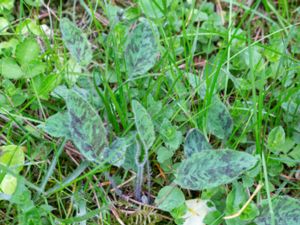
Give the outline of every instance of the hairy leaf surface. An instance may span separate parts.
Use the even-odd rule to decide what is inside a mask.
[[[144,74],[150,70],[155,64],[159,53],[156,38],[158,39],[158,32],[156,27],[145,20],[142,20],[142,22],[138,24],[130,34],[129,33],[127,44],[126,42],[125,56],[126,66],[129,76],[129,77],[133,77]]]
[[[220,100],[218,97],[214,97],[210,106],[209,107],[207,117],[207,128],[209,132],[221,139],[227,138],[231,133],[233,128],[233,121],[231,117],[229,112],[226,107]]]
[[[86,158],[91,161],[96,161],[100,158],[100,153],[107,144],[106,133],[103,123],[100,117],[93,107],[87,102],[78,94],[74,91],[70,91],[68,94],[66,103],[68,111],[69,119],[69,127],[72,140],[81,153]]]
[[[257,163],[257,159],[248,153],[235,151],[233,150],[225,149],[223,150],[204,150],[198,153],[193,154],[193,156],[183,161],[180,165],[177,172],[175,182],[182,187],[187,189],[198,190],[206,189],[216,187],[222,184],[226,184],[231,182],[238,178],[242,173],[250,169]]]
[[[82,30],[77,27],[77,25],[72,22],[68,19],[66,18],[62,18],[60,22],[60,28],[62,35],[63,41],[67,48],[70,52],[73,57],[82,65],[87,65],[92,59],[92,52],[91,45],[87,38],[86,34],[82,32]]]
[[[134,100],[132,102],[132,108],[134,115],[136,127],[140,138],[143,144],[145,149],[150,149],[154,142],[155,138],[154,126],[151,118],[147,111],[138,101]]]
[[[300,201],[297,199],[292,198],[287,196],[281,196],[272,200],[272,205],[274,213],[275,220],[275,224],[282,225],[299,225],[300,223]],[[268,205],[266,200],[264,205],[263,203],[263,205],[262,210],[259,217],[258,217],[253,221],[258,225],[271,225],[271,217]]]
[[[187,134],[184,145],[184,152],[186,157],[190,157],[192,154],[203,151],[204,150],[212,149],[212,147],[208,142],[203,134],[197,129],[191,129]]]
[[[126,155],[127,145],[125,138],[116,138],[118,139],[114,140],[112,144],[108,147],[103,150],[103,160],[106,160],[111,164],[118,167],[122,166],[124,164]]]

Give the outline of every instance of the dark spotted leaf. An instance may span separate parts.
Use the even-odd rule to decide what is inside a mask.
[[[187,133],[184,145],[184,152],[186,157],[190,157],[192,154],[203,151],[204,150],[212,149],[212,147],[208,142],[203,134],[197,129],[192,129]]]
[[[275,220],[275,224],[282,225],[299,225],[300,223],[300,201],[296,199],[286,196],[281,196],[272,200],[272,205],[274,213]],[[258,217],[254,220],[255,224],[260,225],[271,225],[271,216],[270,214],[268,204],[266,199],[263,203],[261,212],[259,217]]]
[[[155,136],[154,127],[150,116],[146,110],[138,101],[134,100],[132,102],[132,109],[134,114],[135,124],[140,138],[143,144],[145,149],[150,149],[154,142],[155,138]]]
[[[82,30],[77,27],[76,24],[72,23],[69,19],[65,18],[62,18],[60,22],[60,29],[62,34],[62,38],[64,43],[71,54],[81,65],[85,65],[89,64],[92,59],[92,52],[91,45],[87,38],[86,34],[82,32]]]
[[[68,111],[69,123],[69,127],[72,141],[76,146],[84,157],[91,161],[95,161],[99,160],[101,151],[107,146],[106,131],[104,127],[103,123],[100,117],[93,107],[86,101],[80,95],[74,91],[70,91],[67,96],[66,103]]]
[[[231,134],[233,127],[233,122],[228,110],[227,110],[226,106],[222,103],[218,97],[213,97],[211,105],[209,107],[207,117],[207,128],[209,132],[221,139],[225,139],[226,138]]]
[[[126,66],[128,73],[129,77],[133,77],[137,75],[142,75],[149,71],[155,64],[159,53],[157,41],[159,38],[157,29],[154,24],[148,22],[145,19],[140,22],[128,36],[128,40],[126,44],[125,55]]]
[[[206,189],[216,187],[220,185],[229,183],[235,180],[244,172],[250,169],[257,163],[257,159],[248,153],[235,151],[233,150],[226,149],[222,150],[204,150],[198,153],[194,153],[193,156],[183,161],[179,166],[176,176],[175,182],[182,187],[187,189],[198,190]]]
[[[60,112],[51,116],[46,120],[45,125],[43,128],[43,130],[49,134],[54,137],[64,137],[68,138],[70,137],[69,126],[69,120],[68,113],[66,112]]]

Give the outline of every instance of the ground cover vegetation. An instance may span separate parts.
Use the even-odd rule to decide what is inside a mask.
[[[280,0],[221,0],[209,1],[187,0],[65,0],[0,0],[0,224],[40,225],[45,224],[112,224],[131,225],[135,224],[232,225],[300,225],[300,166],[300,63],[300,6],[298,1]]]

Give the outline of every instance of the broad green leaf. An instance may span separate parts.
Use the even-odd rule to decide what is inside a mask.
[[[103,149],[107,146],[106,131],[104,127],[103,123],[100,117],[93,107],[78,94],[74,91],[70,91],[67,97],[66,102],[69,118],[69,127],[72,140],[83,156],[87,159],[91,161],[96,161],[100,158],[100,154]]]
[[[25,65],[33,61],[38,59],[40,52],[40,47],[36,40],[32,38],[27,38],[22,42],[17,45],[16,50],[16,58],[20,65]]]
[[[45,125],[43,128],[43,130],[49,134],[54,137],[63,137],[70,138],[69,123],[69,117],[67,112],[59,112],[51,116],[46,120]]]
[[[163,163],[167,160],[171,158],[172,158],[173,154],[174,156],[174,151],[169,149],[162,146],[163,147],[160,147],[157,151],[157,159],[159,163]]]
[[[32,81],[31,85],[34,91],[35,88],[36,93],[40,96],[38,97],[44,100],[48,100],[49,99],[49,95],[52,90],[57,87],[57,86],[60,82],[61,78],[61,76],[56,74],[48,74],[46,75],[42,75],[34,77],[32,80]]]
[[[111,164],[118,167],[122,166],[124,164],[126,155],[127,145],[126,140],[123,138],[116,138],[118,139],[114,140],[112,144],[108,147],[104,148],[103,153],[103,160],[106,160]]]
[[[1,146],[0,149],[0,163],[9,167],[16,172],[18,172],[22,170],[25,161],[24,150],[25,152],[25,147],[22,147],[14,145],[9,145],[5,146]]]
[[[21,68],[13,58],[12,58],[7,57],[0,60],[0,72],[5,78],[12,79],[19,79],[23,77],[25,75]]]
[[[169,6],[172,1],[170,0],[164,0],[166,1],[160,0],[139,0],[138,2],[143,12],[146,16],[154,19],[163,17],[164,15],[164,11],[163,13],[164,7],[164,1],[165,3],[167,8]]]
[[[285,132],[281,125],[277,127],[273,128],[270,132],[268,136],[268,146],[270,149],[271,150],[276,152],[277,148],[285,143]]]
[[[274,198],[272,201],[272,205],[274,213],[275,220],[275,224],[278,225],[299,225],[300,223],[300,201],[297,199],[286,196],[279,196],[281,197]],[[267,201],[264,201],[260,215],[253,221],[258,225],[271,225],[271,217]]]
[[[216,187],[220,185],[229,183],[237,179],[241,174],[250,169],[257,163],[257,160],[258,159],[247,153],[226,149],[221,150],[204,150],[198,153],[193,154],[193,156],[181,162],[177,171],[176,176],[175,182],[183,188],[195,190],[201,190]]]
[[[44,73],[46,69],[46,65],[41,61],[37,60],[34,60],[28,63],[29,64],[22,65],[22,69],[24,72],[24,78],[32,78],[40,74],[42,74]]]
[[[60,22],[60,28],[62,35],[63,41],[70,53],[77,61],[79,63],[82,65],[86,65],[90,63],[92,59],[92,52],[91,45],[87,38],[86,34],[80,29],[77,26],[77,25],[72,22],[67,18],[62,18]]]
[[[0,185],[0,192],[3,192],[4,194],[11,195],[15,192],[17,185],[17,178],[15,176],[8,174],[6,174],[3,179]]]
[[[184,145],[184,151],[185,155],[187,158],[189,157],[193,154],[201,151],[204,150],[212,149],[212,147],[208,142],[203,134],[197,129],[192,129],[187,133]]]
[[[209,132],[221,139],[225,139],[226,138],[231,134],[233,127],[233,122],[229,112],[226,107],[220,100],[219,98],[215,96],[212,100],[211,104],[209,107],[207,114],[207,128]]]
[[[284,169],[283,166],[282,162],[279,161],[271,158],[269,159],[268,160],[267,165],[267,169],[269,176],[279,176],[283,170]]]
[[[153,144],[155,140],[155,135],[154,128],[151,117],[150,116],[146,110],[138,101],[134,100],[132,102],[132,109],[134,114],[135,124],[140,138],[143,144],[145,149],[149,150]]]
[[[159,40],[158,31],[154,24],[148,22],[145,19],[140,22],[128,36],[128,40],[126,44],[125,55],[126,66],[128,73],[129,77],[134,77],[138,75],[142,75],[149,71],[155,64],[159,53],[158,48],[157,40]]]
[[[176,208],[180,206],[185,203],[185,198],[183,193],[178,187],[170,186],[165,186],[160,190],[156,199],[155,198],[155,203],[156,203],[159,209],[169,212]]]

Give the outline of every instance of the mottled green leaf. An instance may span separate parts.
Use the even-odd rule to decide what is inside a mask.
[[[107,146],[106,131],[104,127],[103,123],[100,117],[93,107],[87,102],[78,94],[74,91],[70,91],[67,96],[66,103],[68,111],[69,119],[69,127],[72,140],[83,156],[87,159],[91,161],[97,161],[103,148]]]
[[[207,115],[207,128],[209,132],[221,139],[227,138],[231,133],[233,128],[233,122],[229,112],[226,107],[220,100],[217,96],[213,97],[211,105],[209,107]]]
[[[273,128],[270,132],[268,136],[268,146],[270,149],[271,150],[276,151],[278,147],[284,144],[285,142],[285,132],[281,125],[277,127]],[[280,150],[279,148],[278,150]]]
[[[16,48],[16,58],[18,62],[22,65],[26,65],[27,64],[38,58],[40,53],[40,47],[36,40],[32,38],[26,38],[23,42],[19,43]]]
[[[159,209],[169,212],[176,208],[180,206],[185,203],[185,198],[183,192],[177,187],[169,186],[165,186],[160,190],[156,199],[155,198],[155,203],[156,203]]]
[[[154,24],[148,22],[144,19],[136,26],[128,36],[128,40],[126,44],[125,56],[126,66],[128,73],[129,77],[133,77],[137,75],[142,75],[149,71],[155,64],[159,53],[158,48],[157,39],[159,39],[157,29]]]
[[[51,116],[46,120],[45,125],[43,128],[43,130],[49,134],[54,137],[63,137],[70,138],[69,123],[69,117],[67,112],[59,112]]]
[[[127,138],[130,137],[130,140],[127,139],[127,148],[125,158],[125,160],[122,166],[125,170],[132,170],[137,171],[137,167],[135,162],[135,158],[137,150],[137,144],[135,140],[136,139],[132,139],[132,136],[127,136]],[[134,136],[135,138],[135,135]]]
[[[135,124],[140,138],[143,144],[145,149],[150,149],[153,144],[155,139],[155,135],[154,128],[151,117],[150,116],[146,110],[138,101],[134,100],[132,102],[132,109],[134,114]]]
[[[193,154],[193,156],[183,161],[179,166],[176,176],[175,182],[182,187],[187,189],[198,190],[206,189],[216,187],[222,184],[226,184],[231,182],[235,180],[244,172],[252,168],[257,162],[257,158],[256,158],[249,154],[244,152],[240,152],[232,150],[225,149],[223,150],[204,150],[198,153]]]
[[[117,139],[113,141],[113,142],[110,146],[105,148],[103,151],[103,160],[106,160],[111,164],[118,167],[122,166],[124,164],[126,155],[127,145],[126,140],[123,138],[117,138]]]
[[[287,196],[281,196],[272,200],[272,205],[274,213],[275,220],[275,224],[278,225],[299,225],[300,223],[300,201],[297,199],[292,198]],[[271,225],[271,217],[267,201],[264,201],[264,205],[263,203],[262,208],[259,218],[258,216],[254,221],[257,225]]]
[[[190,157],[192,154],[203,151],[204,150],[212,149],[212,147],[208,142],[203,134],[197,129],[192,129],[187,133],[184,145],[184,152],[186,157]]]
[[[85,65],[89,64],[92,59],[92,52],[91,45],[87,38],[86,34],[67,18],[62,18],[60,22],[60,28],[62,35],[62,36],[64,43],[71,54],[81,65]]]
[[[24,75],[24,73],[21,68],[13,58],[12,58],[7,57],[0,60],[0,72],[3,76],[4,77],[10,79],[19,79],[23,77]]]

